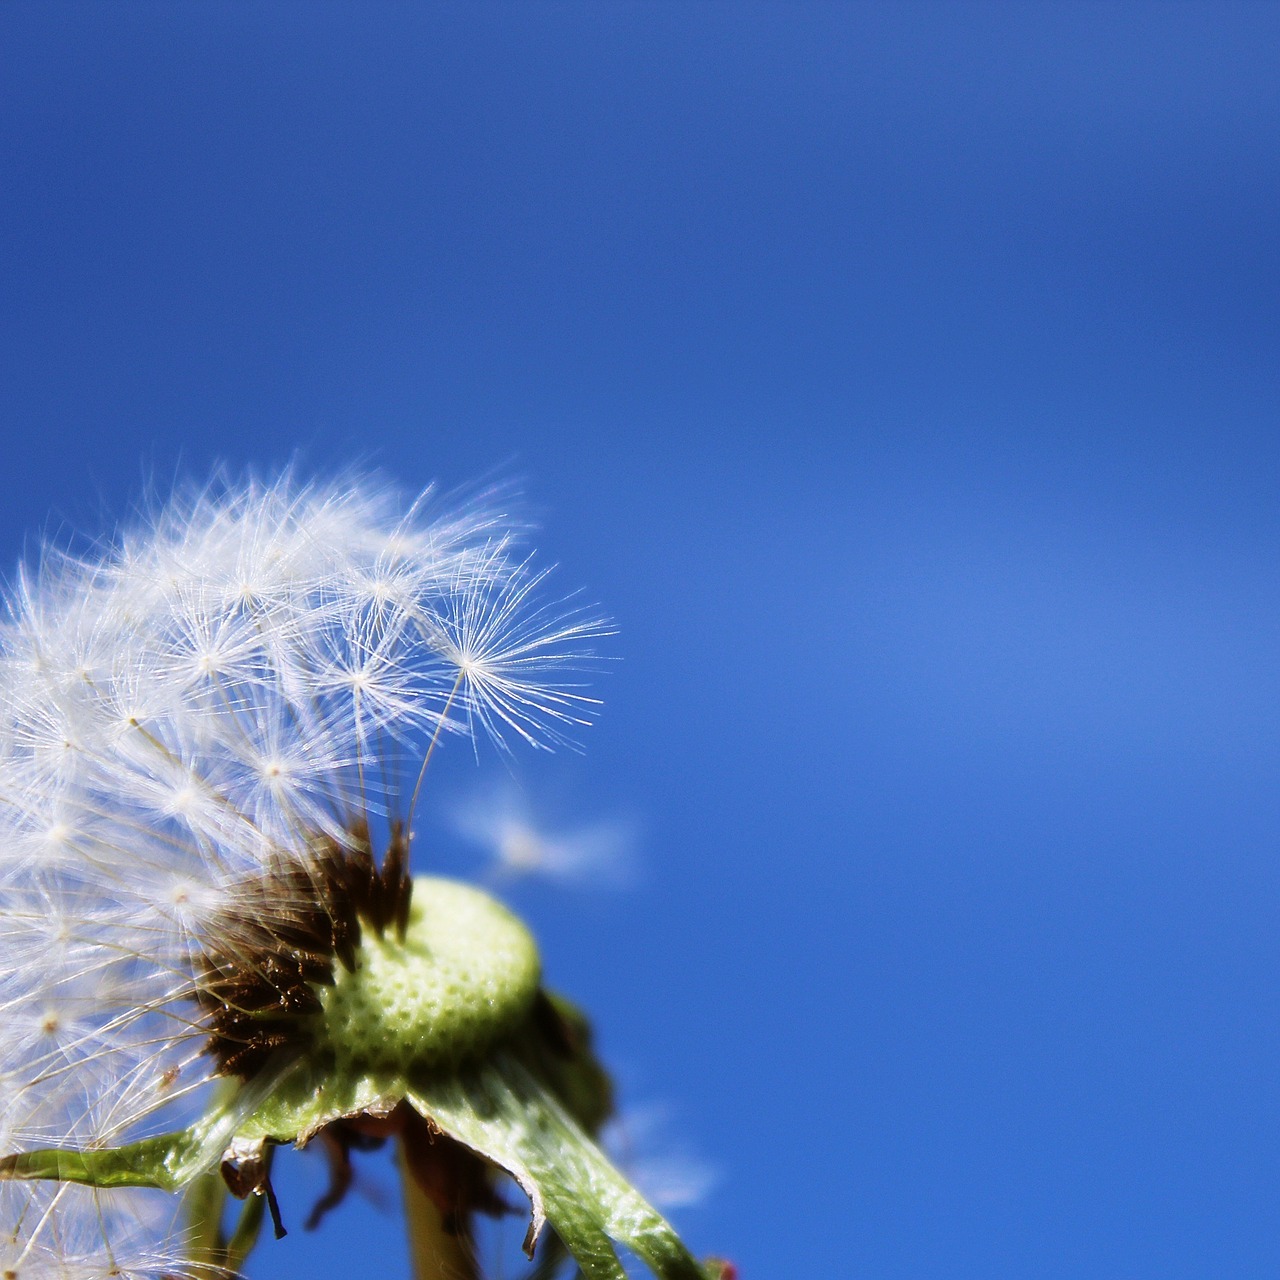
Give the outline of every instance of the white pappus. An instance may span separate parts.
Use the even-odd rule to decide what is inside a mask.
[[[509,781],[503,785],[476,791],[454,804],[448,813],[455,831],[488,858],[493,880],[504,881],[520,877],[537,877],[565,884],[620,888],[631,885],[635,876],[636,823],[623,818],[609,818],[566,826],[549,826],[538,818],[524,793]]]
[[[595,709],[578,681],[606,627],[594,612],[542,600],[544,572],[533,567],[496,499],[438,506],[430,493],[405,506],[389,488],[361,477],[307,485],[290,472],[269,482],[223,480],[165,503],[94,555],[49,550],[12,585],[0,648],[0,1148],[115,1145],[190,1121],[221,1064],[208,1051],[209,1025],[197,998],[199,968],[213,930],[226,950],[297,910],[272,868],[305,867],[316,848],[341,857],[361,825],[408,823],[427,760],[442,734],[548,746],[573,736]],[[171,1202],[161,1195],[29,1183],[0,1183],[0,1274],[4,1279],[193,1276]]]

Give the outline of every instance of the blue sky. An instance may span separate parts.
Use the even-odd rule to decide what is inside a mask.
[[[321,473],[362,458],[407,486],[522,477],[546,556],[619,621],[603,716],[578,755],[522,762],[519,780],[550,822],[632,821],[642,873],[629,891],[519,886],[513,897],[541,933],[550,980],[592,1009],[630,1104],[664,1103],[670,1139],[720,1170],[706,1202],[675,1214],[695,1248],[737,1259],[744,1277],[1274,1277],[1279,1266],[1279,565],[1280,11],[1266,4],[180,4],[9,4],[0,9],[0,414],[7,483],[0,523],[11,565],[39,531],[108,528],[148,479],[301,458]],[[255,1276],[319,1275],[401,1274],[393,1211],[356,1198],[321,1236],[263,1245]],[[470,865],[444,819],[452,798],[494,776],[458,752],[433,767],[425,857]],[[312,1174],[303,1167],[281,1189],[301,1219]],[[366,1185],[395,1190],[375,1164]]]

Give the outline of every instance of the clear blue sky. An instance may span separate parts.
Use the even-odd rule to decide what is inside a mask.
[[[0,525],[10,565],[39,529],[100,528],[153,476],[302,457],[321,472],[364,457],[408,486],[501,473],[525,478],[547,554],[619,620],[618,662],[585,750],[523,771],[530,794],[560,818],[637,820],[643,876],[629,893],[525,887],[516,896],[543,936],[550,979],[591,1008],[632,1103],[666,1102],[673,1136],[722,1172],[708,1201],[676,1215],[696,1249],[735,1257],[745,1278],[1269,1277],[1280,1271],[1280,671],[1280,8],[1267,4],[403,4],[11,3],[0,6],[0,415],[6,485]],[[393,1217],[355,1198],[320,1237],[264,1244],[257,1276],[402,1275]],[[458,752],[434,773],[434,803],[486,776]],[[305,1216],[307,1171],[282,1183],[287,1213]],[[427,847],[465,867],[442,824]]]

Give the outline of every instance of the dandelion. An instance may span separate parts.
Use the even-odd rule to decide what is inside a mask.
[[[170,501],[111,544],[84,555],[46,548],[36,568],[18,574],[0,643],[0,1005],[0,1278],[214,1277],[239,1271],[267,1217],[279,1236],[287,1229],[270,1180],[275,1148],[316,1141],[330,1154],[335,1186],[310,1216],[316,1222],[341,1199],[352,1149],[394,1138],[400,1154],[416,1277],[475,1277],[474,1217],[504,1211],[500,1178],[514,1178],[530,1204],[525,1246],[542,1277],[569,1253],[588,1280],[620,1280],[619,1243],[668,1280],[707,1276],[660,1217],[603,1157],[592,1138],[610,1114],[610,1088],[581,1013],[543,986],[536,946],[520,921],[475,887],[410,873],[413,810],[431,752],[450,737],[549,747],[582,730],[597,707],[580,683],[605,624],[591,611],[545,602],[545,582],[495,501],[450,509],[428,495],[401,509],[393,492],[360,479],[309,485],[288,474],[269,483],[223,481]]]

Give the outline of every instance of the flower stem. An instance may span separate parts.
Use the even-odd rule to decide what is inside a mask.
[[[413,1174],[403,1138],[397,1143],[413,1276],[414,1280],[479,1280],[474,1253],[467,1235],[446,1230],[440,1211]]]

